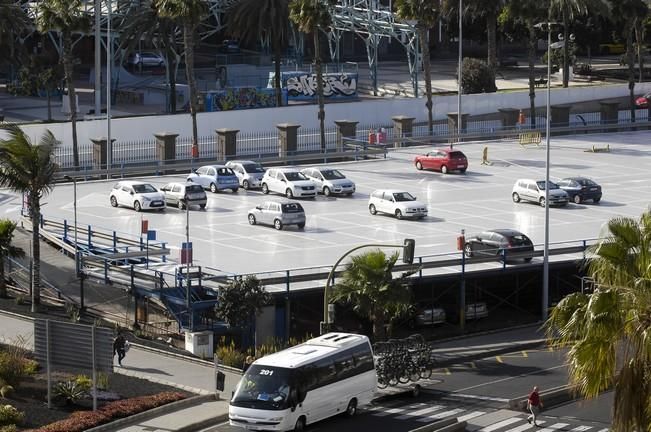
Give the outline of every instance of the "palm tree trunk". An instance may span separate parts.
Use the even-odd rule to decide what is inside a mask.
[[[638,72],[639,70],[638,82],[643,83],[644,69],[643,42],[644,44],[643,35],[644,31],[641,24],[640,19],[636,18],[635,21],[635,34],[637,43],[636,47],[637,51],[636,55],[638,60]]]
[[[47,105],[47,117],[48,121],[52,121],[52,117],[51,100],[51,91],[49,87],[46,89]]]
[[[77,112],[76,93],[73,81],[73,69],[72,44],[71,35],[65,31],[63,34],[63,60],[66,85],[68,89],[71,127],[72,127],[73,161],[74,169],[76,170],[80,169],[77,135],[76,118],[77,120]]]
[[[536,116],[535,99],[536,95],[535,90],[535,72],[536,50],[536,32],[533,20],[528,20],[527,23],[529,32],[528,49],[528,58],[529,66],[528,70],[529,74],[529,88],[530,110],[531,127],[532,129],[536,127]]]
[[[563,87],[567,88],[569,84],[569,43],[570,45],[569,36],[569,12],[567,9],[568,5],[565,5],[563,11],[563,34],[564,38],[563,49]],[[548,48],[548,52],[550,52],[552,48]]]
[[[315,65],[318,106],[318,117],[320,129],[320,145],[322,154],[326,152],[325,131],[325,117],[324,102],[323,81],[322,66],[320,53],[319,34],[318,29],[315,29],[313,33],[315,56]]]
[[[635,83],[635,60],[633,42],[633,37],[634,27],[632,22],[628,22],[627,34],[626,41],[626,51],[628,67],[628,72],[629,102],[630,107],[631,111],[631,121],[635,123],[635,97],[634,93]]]
[[[276,104],[278,107],[282,106],[281,76],[281,50],[280,41],[278,35],[274,34],[273,37],[273,48],[275,68],[274,71],[274,84],[276,99]]]
[[[5,279],[5,256],[2,254],[0,254],[0,298],[6,298],[7,296],[7,289]]]
[[[197,88],[194,73],[194,46],[193,41],[194,29],[187,22],[184,26],[184,45],[186,57],[186,75],[190,92],[190,112],[192,120],[192,137],[193,155],[198,155],[198,132],[196,115],[197,117]]]
[[[373,336],[375,341],[381,341],[385,339],[385,316],[384,312],[381,308],[377,308],[377,309],[373,311]]]
[[[418,30],[421,47],[425,78],[425,91],[427,100],[426,105],[428,112],[428,131],[430,136],[433,135],[433,109],[432,94],[431,71],[431,67],[429,47],[427,35],[428,29],[423,25],[419,25]]]
[[[40,203],[36,194],[30,193],[29,199],[31,211],[32,233],[32,282],[31,312],[33,313],[37,312],[38,307],[40,304],[40,227],[40,219],[41,215],[40,210]]]
[[[487,43],[488,47],[487,58],[487,64],[489,68],[490,68],[494,76],[497,69],[497,44],[496,40],[497,26],[497,18],[496,11],[492,8],[490,8],[487,15]]]

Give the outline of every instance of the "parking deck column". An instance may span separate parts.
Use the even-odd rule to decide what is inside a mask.
[[[600,118],[601,124],[609,125],[613,125],[618,123],[618,114],[619,102],[599,102],[600,106]],[[611,131],[607,129],[602,132],[608,132]]]
[[[399,140],[399,138],[407,137],[411,137],[413,133],[413,124],[415,117],[397,116],[392,117],[394,128],[394,136],[396,139],[394,146],[396,148],[403,147],[405,143]]]
[[[226,161],[230,159],[234,159],[237,155],[237,135],[240,131],[234,129],[220,128],[215,131],[217,135],[217,143],[216,153],[218,159]]]
[[[519,109],[509,108],[505,108],[501,109],[498,109],[501,119],[503,129],[515,129],[518,122],[519,113]]]
[[[356,127],[359,122],[358,121],[342,120],[337,120],[333,123],[335,123],[337,127],[337,145],[336,152],[344,152],[344,138],[356,138]]]
[[[297,131],[300,126],[295,124],[283,123],[276,126],[279,131],[279,150],[278,154],[280,158],[284,158],[295,155],[297,150]]]
[[[462,141],[458,133],[458,120],[459,116],[457,112],[451,112],[447,113],[448,121],[448,129],[449,143],[451,144]],[[465,133],[467,128],[467,122],[469,114],[465,113],[461,113],[461,129],[462,133]]]
[[[107,169],[107,141],[108,141],[106,137],[97,137],[90,139],[93,144],[93,161],[92,159],[94,169]],[[115,142],[115,139],[111,139],[111,143]],[[114,164],[115,162],[114,158],[111,158]]]
[[[162,132],[156,133],[154,135],[156,139],[156,156],[158,160],[165,164],[170,164],[175,162],[176,156],[176,140],[179,135],[174,133],[168,132]]]
[[[569,119],[570,117],[570,111],[573,105],[556,105],[551,107],[551,128],[564,127],[569,127],[570,123]]]

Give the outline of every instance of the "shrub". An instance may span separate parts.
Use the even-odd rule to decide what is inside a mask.
[[[73,404],[77,401],[87,396],[88,390],[84,386],[80,385],[75,381],[65,381],[57,383],[53,390],[55,396],[59,397],[65,400],[69,404]]]
[[[6,398],[10,396],[14,391],[14,387],[10,385],[2,385],[0,388],[0,395],[2,398]]]
[[[98,389],[104,390],[108,389],[109,385],[109,379],[107,374],[101,372],[97,374],[96,381],[96,385]]]
[[[17,426],[12,424],[12,425],[1,426],[0,428],[0,432],[17,432],[18,430]]]
[[[24,419],[24,414],[11,405],[0,405],[0,425],[4,426],[7,425],[13,425],[22,423]]]
[[[17,386],[26,375],[24,365],[25,363],[23,358],[17,357],[11,351],[0,352],[0,377],[4,383],[14,386]]]
[[[92,379],[89,377],[85,375],[78,375],[79,376],[76,376],[74,382],[75,380],[76,385],[84,389],[87,393],[92,387]]]
[[[26,305],[27,303],[26,297],[23,295],[18,295],[15,299],[15,303],[20,306],[22,305]]]
[[[248,354],[237,350],[233,341],[231,341],[230,344],[222,345],[218,345],[216,352],[217,356],[222,364],[228,366],[239,368],[241,368],[247,355]],[[222,339],[222,344],[225,341]]]
[[[462,71],[462,81],[461,85],[462,89],[462,93],[466,94],[481,93],[490,93],[498,91],[495,85],[495,77],[494,72],[490,69],[486,63],[478,59],[470,58],[466,58],[463,60]]]

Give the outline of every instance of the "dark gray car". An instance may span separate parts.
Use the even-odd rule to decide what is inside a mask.
[[[258,223],[272,225],[278,230],[282,230],[285,225],[296,225],[300,229],[304,228],[306,220],[304,210],[300,203],[292,202],[267,201],[255,207],[248,212],[248,221],[252,226]]]

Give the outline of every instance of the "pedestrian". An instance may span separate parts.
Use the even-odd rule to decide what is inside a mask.
[[[536,418],[540,411],[543,406],[543,404],[539,394],[538,387],[534,385],[532,392],[528,395],[527,405],[528,411],[532,414],[527,417],[527,421],[531,424],[533,421],[534,426],[538,426],[536,422]]]
[[[247,356],[243,365],[243,370],[245,373],[254,361],[255,360],[253,356],[249,355],[250,356]]]
[[[127,347],[127,343],[126,339],[122,333],[118,333],[117,337],[113,340],[113,355],[118,355],[118,362],[121,367],[122,365],[122,361],[126,355]]]

